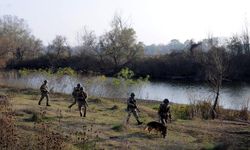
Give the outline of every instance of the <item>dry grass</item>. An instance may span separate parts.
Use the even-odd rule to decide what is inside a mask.
[[[10,147],[5,149],[15,148],[18,144],[19,149],[213,149],[219,147],[233,149],[248,149],[250,127],[249,123],[235,121],[213,120],[203,120],[196,117],[189,121],[191,106],[185,105],[172,105],[172,109],[175,119],[172,123],[168,125],[168,134],[165,140],[158,135],[153,133],[147,133],[144,129],[145,125],[137,126],[135,120],[132,115],[129,125],[124,124],[126,119],[127,114],[125,110],[126,106],[124,101],[94,98],[89,100],[89,105],[86,118],[80,118],[76,105],[69,109],[67,107],[70,103],[69,99],[70,95],[58,94],[51,96],[51,107],[39,106],[37,104],[38,100],[34,99],[36,91],[28,91],[19,89],[19,93],[15,93],[15,89],[7,89],[0,90],[0,93],[9,93],[11,90],[13,94],[10,101],[0,101],[1,105],[1,119],[8,121],[4,123],[1,120],[1,126],[0,130],[5,140],[1,140],[0,146],[4,147],[5,143]],[[157,110],[159,103],[151,102],[145,103],[141,101],[138,105],[141,112],[139,113],[141,120],[145,123],[158,119]],[[202,108],[206,108],[207,105],[197,104],[196,113],[202,117]],[[11,113],[3,113],[5,108]]]
[[[8,96],[0,95],[0,133],[0,149],[7,150],[12,149],[16,149],[19,141],[18,138],[18,134],[17,130],[13,111],[10,103],[7,97]]]

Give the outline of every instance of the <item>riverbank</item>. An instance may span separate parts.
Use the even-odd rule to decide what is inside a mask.
[[[33,147],[37,145],[49,147],[55,145],[54,149],[62,146],[67,149],[213,149],[217,148],[240,149],[248,149],[250,141],[250,124],[246,122],[223,120],[224,119],[208,120],[203,120],[196,117],[192,119],[181,119],[181,111],[186,108],[184,105],[172,104],[174,120],[168,126],[168,131],[166,139],[164,139],[154,133],[149,133],[143,130],[146,123],[154,120],[158,120],[157,113],[157,109],[159,106],[159,102],[153,101],[138,101],[138,105],[140,109],[140,116],[144,124],[140,126],[136,126],[136,121],[131,116],[130,124],[126,126],[125,121],[127,115],[125,111],[126,105],[125,100],[97,98],[92,97],[88,99],[89,105],[86,118],[80,118],[76,105],[71,110],[66,107],[72,102],[71,96],[66,94],[54,93],[50,94],[52,107],[45,107],[45,101],[41,106],[37,105],[38,100],[40,95],[38,90],[28,89],[20,89],[3,86],[0,86],[0,94],[7,96],[11,104],[16,132],[19,142],[19,149],[23,146],[25,150],[28,147]],[[1,117],[4,116],[1,110]]]

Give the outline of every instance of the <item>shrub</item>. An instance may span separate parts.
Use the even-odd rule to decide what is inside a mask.
[[[239,112],[239,118],[243,120],[247,120],[246,121],[249,119],[248,107],[242,107],[242,108]]]
[[[173,105],[171,111],[172,115],[174,119],[182,119],[187,120],[185,119],[190,119],[189,106],[187,105]]]
[[[7,97],[2,95],[0,95],[0,136],[0,149],[6,150],[11,149],[15,149],[19,148],[17,147],[19,140],[15,122],[14,113],[12,109],[11,105]]]
[[[124,130],[124,126],[121,124],[117,124],[119,125],[114,125],[111,129],[117,132],[120,132]]]
[[[58,132],[50,131],[49,126],[47,124],[43,123],[40,123],[35,125],[37,131],[38,129],[39,133],[36,140],[37,140],[36,149],[48,149],[59,150],[64,149],[65,144],[64,139],[65,141],[65,137],[59,133]]]

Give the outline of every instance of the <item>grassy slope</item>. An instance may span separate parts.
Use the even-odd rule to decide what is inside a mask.
[[[168,125],[168,133],[166,139],[160,138],[160,136],[155,133],[148,133],[144,130],[145,124],[137,127],[135,119],[131,116],[130,125],[126,126],[124,123],[127,115],[125,111],[126,105],[124,101],[108,99],[101,99],[101,102],[97,101],[94,99],[89,99],[89,106],[86,118],[80,118],[76,106],[73,106],[71,110],[67,108],[71,101],[70,102],[71,97],[69,95],[57,94],[51,94],[51,107],[45,107],[45,102],[44,100],[42,106],[38,106],[37,104],[39,97],[38,91],[25,89],[26,90],[3,87],[0,90],[0,94],[9,95],[16,113],[17,123],[18,129],[25,139],[36,135],[37,131],[34,127],[34,121],[30,120],[30,119],[34,113],[40,114],[44,112],[43,122],[47,123],[51,129],[67,136],[71,140],[67,140],[67,149],[79,149],[84,143],[87,150],[86,146],[93,147],[94,144],[97,149],[212,149],[220,146],[224,147],[229,146],[230,149],[249,149],[250,137],[250,124],[232,121],[212,120],[202,120],[198,119],[192,120],[176,120]],[[139,102],[141,120],[145,123],[150,121],[157,120],[157,114],[155,108],[158,108],[158,102]],[[82,142],[81,137],[87,137],[89,142]],[[87,133],[84,136],[77,134],[78,132]],[[115,105],[119,107],[116,109],[111,109]]]

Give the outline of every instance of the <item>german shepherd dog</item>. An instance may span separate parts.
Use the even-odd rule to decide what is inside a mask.
[[[161,132],[161,133],[164,139],[166,137],[167,131],[167,127],[161,123],[154,121],[150,122],[149,122],[146,127],[145,130],[149,131],[150,134],[151,130],[153,130],[153,129],[159,132]]]

